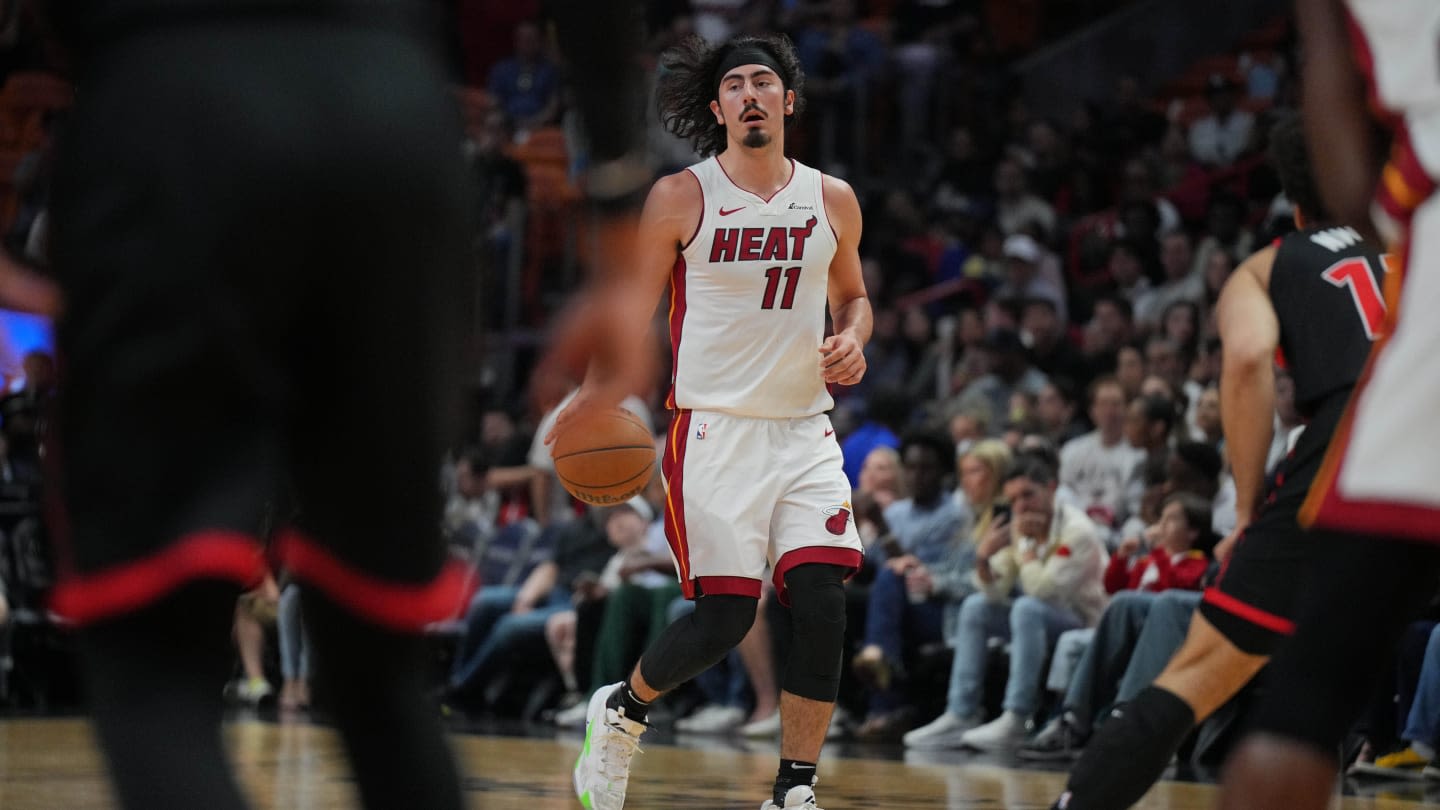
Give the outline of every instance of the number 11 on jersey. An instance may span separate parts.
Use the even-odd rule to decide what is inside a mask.
[[[776,266],[764,270],[767,281],[767,285],[762,299],[761,308],[768,310],[775,308],[776,298],[782,274],[785,280],[785,288],[780,301],[780,309],[792,309],[799,277],[802,268],[798,266],[786,268]]]

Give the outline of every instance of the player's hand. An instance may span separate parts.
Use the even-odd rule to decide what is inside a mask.
[[[1213,551],[1213,558],[1221,563],[1225,562],[1233,551],[1245,526],[1239,526],[1214,546]]]
[[[618,408],[626,395],[624,390],[613,386],[593,385],[587,382],[579,390],[576,395],[557,415],[554,425],[544,439],[546,446],[551,445],[569,423],[580,416]]]
[[[866,370],[866,362],[861,344],[852,336],[844,332],[825,338],[820,348],[822,380],[827,383],[836,383],[844,385],[855,385],[862,379]]]

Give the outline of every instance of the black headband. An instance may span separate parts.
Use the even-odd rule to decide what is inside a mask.
[[[736,67],[749,64],[758,64],[769,68],[779,76],[783,85],[789,87],[789,77],[776,58],[766,50],[757,46],[738,46],[731,49],[719,62],[712,77],[712,87],[717,87],[727,74]]]

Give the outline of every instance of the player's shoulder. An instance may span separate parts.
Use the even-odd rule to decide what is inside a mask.
[[[1286,243],[1287,239],[1277,239],[1244,259],[1236,268],[1236,274],[1244,274],[1255,279],[1260,285],[1262,289],[1268,289],[1276,259],[1281,249]]]
[[[688,168],[671,174],[665,175],[656,180],[651,189],[649,198],[654,201],[662,201],[668,203],[677,203],[689,200],[699,200],[703,194],[699,178],[695,172]]]
[[[833,197],[837,200],[843,198],[856,199],[856,195],[851,185],[841,178],[824,172],[820,172],[822,190],[828,199]]]

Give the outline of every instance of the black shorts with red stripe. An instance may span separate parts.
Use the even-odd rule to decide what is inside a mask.
[[[1199,610],[1206,620],[1241,651],[1254,655],[1271,655],[1280,640],[1294,632],[1294,613],[1301,582],[1313,558],[1314,538],[1297,523],[1298,512],[1322,464],[1326,448],[1344,412],[1347,396],[1341,393],[1330,397],[1317,411],[1304,430],[1291,453],[1280,464],[1256,518],[1246,527],[1215,583],[1205,591]]]
[[[129,30],[94,46],[83,62],[78,102],[60,146],[53,205],[53,260],[68,306],[58,331],[62,375],[55,451],[60,487],[55,610],[82,625],[133,611],[198,578],[253,585],[272,560],[367,620],[406,630],[452,614],[463,605],[462,576],[449,565],[438,531],[436,468],[448,440],[456,355],[467,218],[458,122],[440,67],[419,35],[397,27],[307,13],[254,18],[245,25],[213,26],[202,20]],[[261,536],[268,512],[294,502],[298,516],[271,545]]]

